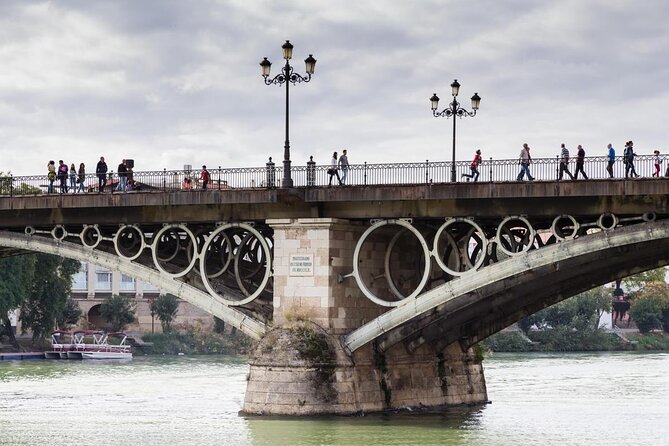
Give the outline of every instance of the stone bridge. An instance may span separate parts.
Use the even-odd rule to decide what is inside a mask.
[[[485,382],[476,343],[525,316],[582,291],[631,274],[667,264],[669,237],[667,198],[669,181],[650,180],[610,181],[449,184],[155,192],[137,193],[0,197],[0,244],[6,256],[26,251],[46,252],[97,264],[149,282],[217,316],[260,341],[252,360],[244,411],[251,413],[286,414],[349,413],[407,407],[430,407],[487,401]]]

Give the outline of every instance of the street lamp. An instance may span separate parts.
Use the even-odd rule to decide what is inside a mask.
[[[269,78],[271,66],[271,62],[266,57],[260,62],[261,72],[266,85],[281,85],[285,83],[286,87],[285,140],[284,150],[283,171],[282,188],[288,188],[293,187],[293,181],[291,177],[290,145],[289,142],[289,83],[295,84],[303,82],[309,82],[313,73],[314,73],[316,61],[311,54],[305,59],[306,71],[306,76],[303,76],[293,71],[293,67],[289,64],[289,60],[292,58],[293,46],[288,40],[282,45],[283,57],[286,62],[280,73],[273,78]]]
[[[453,117],[453,140],[452,155],[451,178],[451,182],[456,182],[456,168],[455,164],[456,160],[456,121],[455,116],[462,118],[466,116],[472,117],[475,116],[480,104],[481,99],[476,92],[471,98],[471,112],[461,107],[457,101],[460,85],[456,79],[451,85],[453,100],[446,109],[442,110],[441,112],[437,111],[438,107],[439,98],[435,93],[430,99],[433,116],[438,117]]]

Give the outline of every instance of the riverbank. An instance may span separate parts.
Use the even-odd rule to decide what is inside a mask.
[[[554,330],[531,331],[526,334],[521,331],[506,331],[500,332],[486,339],[482,343],[485,349],[494,352],[585,352],[608,351],[669,351],[669,334],[659,331],[655,331],[647,334],[643,334],[637,331],[631,332],[625,332],[598,330],[594,332],[582,333],[569,330],[554,329]]]

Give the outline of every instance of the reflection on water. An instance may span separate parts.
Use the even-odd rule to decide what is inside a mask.
[[[541,354],[495,355],[484,362],[491,404],[473,408],[459,408],[436,414],[410,413],[356,417],[278,418],[240,416],[248,369],[245,359],[218,356],[200,357],[139,357],[129,363],[83,361],[0,361],[0,445],[172,445],[351,445],[498,445],[521,444],[563,445],[610,444],[658,445],[669,436],[669,375],[669,354],[608,353],[604,354]]]

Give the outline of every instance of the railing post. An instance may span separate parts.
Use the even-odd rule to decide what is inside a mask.
[[[556,155],[556,161],[557,165],[556,172],[556,181],[559,180],[560,161],[560,155]]]
[[[275,164],[276,163],[272,162],[272,157],[269,157],[269,160],[266,164],[267,188],[274,188],[275,182]]]
[[[367,184],[367,162],[364,162],[364,176],[363,174],[364,182],[365,187]]]
[[[489,159],[490,166],[489,170],[490,178],[490,182],[493,182],[493,159],[491,156]]]
[[[426,184],[429,184],[429,160],[426,159],[425,166],[426,164],[425,173],[425,180]]]
[[[10,186],[9,184],[10,192],[10,196],[13,196],[13,174],[10,173],[9,177],[10,179]]]
[[[167,191],[166,190],[166,168],[164,168],[163,173],[163,192]]]
[[[306,181],[307,179],[307,187],[311,187],[315,186],[315,164],[316,164],[313,160],[313,156],[310,156],[310,158],[307,164]]]

